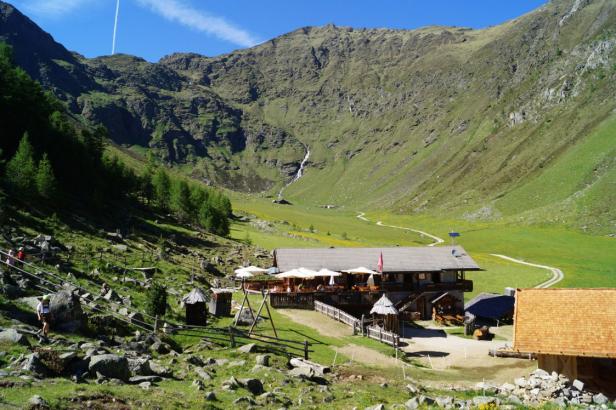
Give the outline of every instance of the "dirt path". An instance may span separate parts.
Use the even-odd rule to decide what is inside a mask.
[[[412,337],[403,341],[409,344],[402,349],[408,356],[417,358],[425,366],[436,371],[457,371],[469,379],[483,378],[498,382],[510,381],[527,373],[536,366],[535,362],[519,359],[511,359],[495,358],[488,355],[489,350],[511,343],[510,341],[479,341],[446,334],[442,329],[407,329],[406,334]],[[508,333],[503,331],[503,335]]]
[[[410,231],[417,233],[423,236],[426,236],[432,239],[434,242],[426,246],[434,246],[445,242],[442,238],[441,238],[423,231],[410,228],[391,225],[385,224],[381,221],[376,221],[376,225],[380,226],[385,227]],[[367,222],[371,221],[365,217],[365,213],[362,212],[357,215],[357,218]]]
[[[564,274],[561,269],[549,266],[536,264],[527,262],[504,255],[498,254],[491,254],[491,256],[497,257],[511,262],[548,270],[552,272],[552,276],[549,280],[539,284],[534,288],[548,288],[556,284],[564,279]],[[443,239],[423,231],[410,228],[384,224],[382,221],[377,221],[376,225],[390,228],[406,230],[418,233],[424,236],[430,237],[434,242],[426,246],[434,246],[445,242]],[[366,218],[364,212],[360,212],[357,216],[357,218],[370,223],[370,220]]]
[[[312,328],[322,335],[331,337],[340,338],[353,335],[351,327],[334,320],[318,312],[308,310],[278,309],[277,311],[295,322]],[[350,343],[341,347],[331,346],[333,350],[348,357],[351,361],[373,366],[388,367],[399,366],[393,358],[370,348]]]
[[[400,365],[395,358],[386,355],[370,348],[353,344],[349,344],[342,347],[334,347],[334,350],[350,358],[352,362],[357,362],[368,365],[383,367],[399,367]]]
[[[535,288],[548,288],[563,280],[564,278],[564,273],[560,269],[553,267],[531,263],[527,262],[504,255],[496,254],[490,254],[493,256],[516,263],[539,268],[548,270],[552,272],[552,277],[547,281],[535,286]]]

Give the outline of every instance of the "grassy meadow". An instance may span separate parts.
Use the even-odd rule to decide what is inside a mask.
[[[505,220],[501,222],[476,222],[442,219],[431,216],[407,216],[381,212],[367,212],[365,216],[369,222],[356,218],[360,211],[343,208],[329,209],[299,204],[289,205],[272,204],[270,198],[257,198],[235,194],[233,198],[234,207],[240,214],[251,215],[267,223],[267,232],[252,222],[238,222],[233,225],[232,237],[239,239],[249,238],[252,243],[270,249],[281,247],[370,246],[420,246],[432,243],[431,239],[414,232],[375,225],[379,220],[386,224],[414,228],[439,236],[449,243],[448,232],[455,230],[462,234],[458,241],[485,270],[468,274],[474,282],[474,291],[466,295],[468,299],[479,292],[502,292],[505,287],[532,287],[550,278],[551,274],[548,270],[507,262],[490,254],[502,254],[529,262],[557,267],[563,270],[566,278],[555,286],[570,287],[616,287],[616,239],[605,236],[596,236],[553,225],[528,225]]]

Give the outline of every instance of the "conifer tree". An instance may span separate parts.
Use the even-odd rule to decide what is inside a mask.
[[[12,159],[7,163],[6,170],[6,181],[11,189],[22,195],[28,196],[32,195],[35,191],[36,186],[35,182],[36,168],[34,157],[33,148],[29,140],[27,131],[20,141],[18,149]]]
[[[46,152],[39,163],[35,179],[37,191],[40,196],[47,199],[55,199],[57,194],[57,182],[50,162]]]
[[[182,220],[187,220],[191,217],[192,209],[191,196],[190,189],[187,182],[181,178],[175,182],[171,197],[171,202],[172,208],[177,217]]]
[[[153,197],[156,203],[160,208],[165,210],[169,210],[171,192],[171,182],[168,174],[163,168],[159,168],[156,172],[152,178]]]

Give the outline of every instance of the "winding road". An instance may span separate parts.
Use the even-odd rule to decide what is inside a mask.
[[[552,277],[548,280],[535,286],[535,288],[548,288],[556,284],[564,279],[564,273],[559,269],[554,267],[527,262],[501,254],[491,254],[491,256],[497,257],[511,262],[548,270],[552,273]],[[434,242],[426,246],[434,246],[446,242],[441,238],[423,231],[410,228],[385,224],[378,220],[375,225],[386,227],[411,231],[430,238],[434,240]],[[360,212],[357,216],[357,218],[366,222],[372,222],[366,217],[364,212]]]

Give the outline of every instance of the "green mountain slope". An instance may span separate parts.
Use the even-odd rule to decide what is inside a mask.
[[[127,55],[88,60],[77,56],[71,65],[96,83],[87,90],[66,90],[73,111],[108,127],[114,140],[142,154],[147,149],[190,174],[233,189],[274,194],[291,179],[308,147],[311,154],[303,177],[284,192],[292,201],[436,214],[477,219],[511,218],[520,221],[565,223],[604,234],[616,231],[616,213],[611,205],[615,190],[613,119],[616,106],[616,32],[616,0],[556,0],[528,14],[495,27],[479,30],[445,27],[431,27],[415,30],[357,29],[330,26],[302,28],[252,48],[213,58],[192,54],[173,54],[154,64]],[[14,42],[21,36],[9,36],[0,29],[0,36]]]

